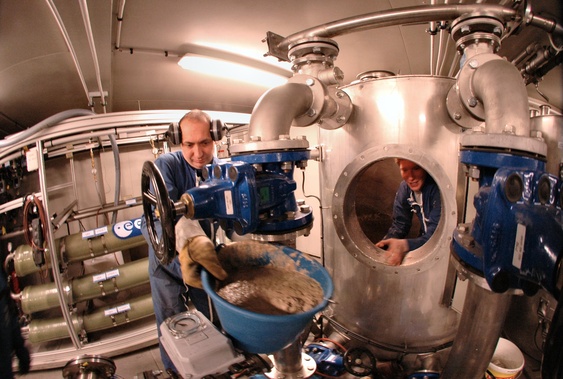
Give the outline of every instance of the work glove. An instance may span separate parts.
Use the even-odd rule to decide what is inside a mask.
[[[202,266],[212,275],[219,280],[223,280],[227,278],[227,273],[220,264],[212,241],[207,237],[203,235],[199,235],[188,239],[183,247],[179,252],[179,258],[183,281],[188,285],[199,288],[203,288],[200,274]]]

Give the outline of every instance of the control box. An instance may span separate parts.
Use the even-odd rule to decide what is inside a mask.
[[[186,379],[200,379],[207,375],[227,373],[229,366],[244,360],[244,355],[237,353],[233,346],[231,341],[214,326],[201,312],[195,310],[178,314],[167,319],[160,326],[161,335],[160,340],[164,348],[181,376]]]

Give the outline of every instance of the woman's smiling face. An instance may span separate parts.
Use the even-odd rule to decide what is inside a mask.
[[[417,164],[408,160],[403,159],[399,159],[399,166],[401,175],[403,179],[407,184],[413,191],[420,191],[426,179],[427,173],[424,169]]]

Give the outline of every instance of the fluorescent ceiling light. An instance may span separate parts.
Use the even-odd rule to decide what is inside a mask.
[[[223,78],[233,80],[241,81],[269,88],[284,84],[287,80],[289,76],[285,76],[270,72],[264,70],[222,59],[194,54],[187,54],[182,57],[178,63],[183,69],[194,71],[204,74]]]

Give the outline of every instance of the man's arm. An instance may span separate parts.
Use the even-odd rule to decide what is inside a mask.
[[[383,239],[396,238],[405,238],[409,233],[412,223],[412,213],[411,208],[407,200],[409,192],[405,182],[401,182],[400,186],[395,197],[393,208],[393,221],[387,233]]]

